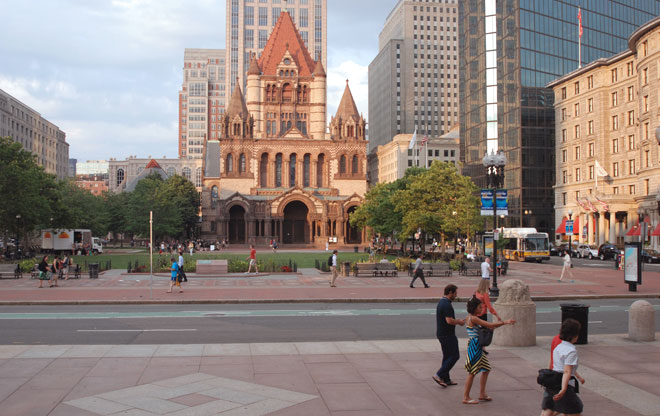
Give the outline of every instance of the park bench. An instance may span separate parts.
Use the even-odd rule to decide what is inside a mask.
[[[480,276],[481,274],[481,264],[476,262],[462,262],[459,274],[466,276]]]
[[[354,276],[358,277],[359,275],[375,277],[388,276],[397,276],[398,272],[395,265],[392,263],[356,263],[354,270]]]
[[[19,265],[15,264],[0,264],[0,278],[13,278],[15,279],[22,278],[22,272]]]
[[[442,263],[422,263],[422,269],[425,276],[427,277],[452,276],[452,270],[450,267],[449,263]],[[413,276],[413,274],[415,267],[414,263],[410,263],[408,271],[409,276]]]

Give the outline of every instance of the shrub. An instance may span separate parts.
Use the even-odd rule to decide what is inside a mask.
[[[248,270],[249,264],[247,260],[233,259],[229,259],[228,262],[228,272],[231,273],[238,273],[245,272]]]
[[[410,264],[413,263],[413,259],[404,257],[397,257],[393,262],[398,270],[400,271],[404,271],[408,270]]]
[[[451,260],[449,263],[451,269],[455,271],[459,270],[461,265],[461,260]]]
[[[25,273],[30,272],[34,269],[34,266],[37,262],[37,258],[32,258],[34,259],[29,259],[23,260],[18,263],[20,266],[21,271]]]

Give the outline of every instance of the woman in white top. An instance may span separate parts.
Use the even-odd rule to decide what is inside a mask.
[[[579,322],[573,319],[566,319],[562,324],[559,337],[563,341],[556,346],[552,352],[553,367],[552,370],[563,373],[560,389],[556,390],[546,388],[543,396],[542,407],[543,410],[541,416],[553,416],[561,413],[567,416],[581,416],[583,409],[583,403],[577,394],[574,377],[583,385],[586,381],[577,373],[578,363],[578,355],[576,347],[574,345],[578,339],[581,326]]]
[[[569,273],[571,278],[571,282],[573,282],[574,277],[571,268],[571,257],[568,251],[564,251],[565,255],[563,257],[563,266],[561,274],[559,280],[560,283],[563,279],[565,271],[568,270],[568,274]]]

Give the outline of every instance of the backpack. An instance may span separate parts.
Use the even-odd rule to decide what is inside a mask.
[[[331,255],[328,260],[328,266],[330,266],[330,268],[333,264],[333,256]]]

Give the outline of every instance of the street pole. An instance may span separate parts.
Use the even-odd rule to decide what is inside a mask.
[[[493,258],[492,262],[493,268],[493,284],[491,289],[491,293],[495,296],[499,295],[499,290],[497,284],[497,272],[498,274],[497,265],[497,240],[495,240],[495,233],[497,229],[497,207],[496,202],[497,182],[494,182],[493,185],[493,219],[494,217],[493,226],[493,252],[492,256]]]
[[[569,244],[568,248],[569,256],[572,257],[572,238],[573,230],[571,226],[571,232],[566,234],[569,234]],[[568,214],[569,216],[569,221],[572,221],[572,210],[569,210]]]
[[[150,299],[153,299],[153,211],[150,211],[150,221],[149,219],[150,227]]]

